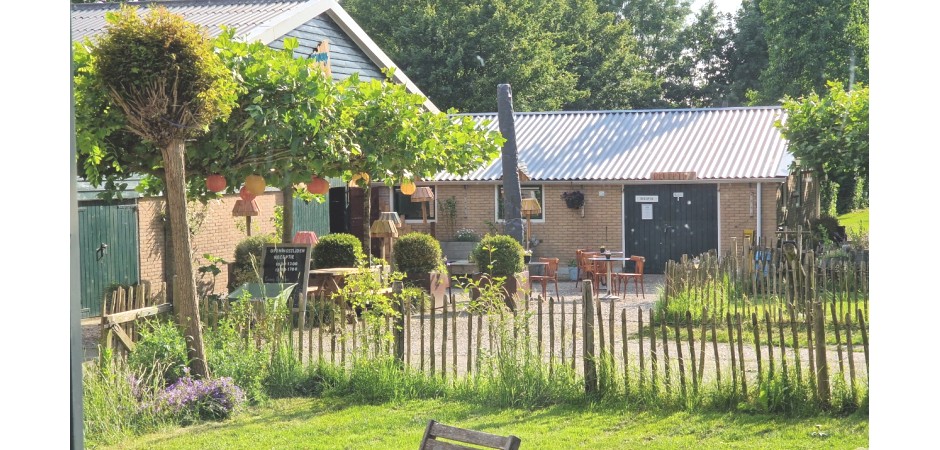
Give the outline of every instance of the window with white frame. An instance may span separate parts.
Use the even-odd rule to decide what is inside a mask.
[[[411,202],[411,195],[406,195],[401,192],[400,186],[395,186],[391,193],[391,202],[393,210],[396,212],[408,222],[422,222],[422,204],[419,202]],[[435,221],[437,197],[436,186],[429,186],[434,194],[435,201],[427,202],[426,211],[428,221]]]
[[[539,214],[531,216],[531,220],[534,221],[543,222],[544,218],[545,208],[543,200],[543,185],[521,185],[521,198],[533,197],[536,198],[541,207],[541,211]],[[503,189],[502,185],[497,185],[495,190],[496,214],[497,221],[504,221],[505,219],[503,200],[504,201]],[[523,219],[525,219],[523,214]]]

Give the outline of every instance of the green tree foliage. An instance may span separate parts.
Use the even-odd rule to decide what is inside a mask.
[[[786,98],[783,107],[787,114],[786,121],[777,123],[782,133],[789,140],[789,149],[799,161],[800,165],[814,170],[825,177],[820,186],[823,192],[830,190],[830,184],[838,191],[835,214],[843,214],[868,203],[869,157],[869,88],[859,82],[849,91],[845,90],[840,82],[829,82],[827,94],[820,96],[814,92],[799,99]],[[824,201],[822,208],[825,212],[832,212],[832,204]]]
[[[496,85],[509,82],[513,87],[515,109],[532,111],[577,108],[627,108],[642,104],[656,88],[653,78],[640,71],[629,27],[618,23],[613,15],[600,13],[594,0],[499,0],[477,3],[443,1],[347,0],[342,4],[373,38],[438,106],[466,111],[496,111]]]
[[[734,106],[746,104],[749,98],[755,97],[760,87],[760,76],[768,65],[768,57],[767,42],[764,36],[764,20],[758,0],[744,0],[736,13],[734,23],[734,30],[731,37],[732,43],[729,53],[729,71],[730,85],[727,95],[728,104]]]
[[[599,2],[602,10],[611,11],[630,26],[637,43],[637,52],[642,59],[642,69],[656,80],[657,92],[643,103],[642,107],[696,107],[721,105],[728,85],[727,74],[728,69],[727,54],[730,43],[731,27],[730,18],[727,14],[719,13],[714,3],[710,1],[694,14],[689,0],[617,0]]]
[[[867,83],[869,67],[868,46],[868,2],[860,0],[834,0],[822,2],[797,2],[786,0],[760,0],[760,7],[764,20],[764,34],[768,49],[768,66],[761,72],[759,93],[755,100],[764,103],[775,103],[785,96],[798,97],[826,90],[828,80],[841,80],[845,88],[852,82]]]

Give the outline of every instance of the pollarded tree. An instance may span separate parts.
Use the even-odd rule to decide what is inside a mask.
[[[834,212],[841,214],[851,211],[854,207],[867,205],[869,145],[869,88],[859,82],[850,90],[845,90],[840,82],[829,81],[827,94],[820,96],[814,92],[800,99],[784,99],[783,109],[788,113],[785,122],[778,124],[783,135],[789,141],[789,149],[803,166],[817,171],[822,176],[821,189],[823,193],[832,192],[832,183],[836,184],[837,196]],[[824,211],[832,212],[832,202],[829,196],[823,195],[821,207]]]
[[[92,43],[90,66],[85,74],[90,77],[89,83],[97,84],[123,115],[123,126],[143,141],[124,146],[117,160],[139,159],[147,162],[147,172],[161,174],[166,193],[167,212],[170,220],[172,263],[176,279],[174,283],[174,306],[188,342],[190,365],[195,376],[208,376],[193,273],[189,225],[187,221],[186,178],[186,141],[204,132],[212,121],[229,114],[234,102],[232,77],[213,50],[210,42],[202,29],[159,7],[153,9],[144,17],[137,16],[136,8],[124,6],[119,12],[107,14],[108,25],[106,33]],[[155,146],[159,151],[159,159],[151,152]]]
[[[340,93],[340,102],[336,111],[337,126],[348,133],[349,139],[340,151],[333,153],[333,159],[322,163],[327,174],[340,174],[349,181],[355,174],[366,173],[370,179],[390,185],[407,180],[429,179],[440,171],[464,175],[497,157],[504,140],[496,131],[487,132],[480,128],[467,116],[456,118],[442,112],[434,113],[424,110],[424,97],[408,92],[402,85],[377,80],[361,81],[356,74],[338,83],[337,89]],[[368,221],[371,206],[368,180],[360,179],[357,184],[365,189],[364,216]],[[366,224],[363,238],[367,248],[371,240],[370,227]]]

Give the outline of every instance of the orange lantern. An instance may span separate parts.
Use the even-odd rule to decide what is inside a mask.
[[[227,184],[225,178],[218,174],[214,174],[207,177],[206,182],[207,189],[212,192],[219,192],[225,189]]]
[[[314,176],[310,180],[306,185],[308,191],[313,194],[319,194],[324,195],[328,193],[330,188],[330,183],[328,180]]]
[[[247,186],[244,186],[240,189],[239,194],[240,198],[246,202],[250,202],[255,199],[256,195],[255,195],[248,190]]]
[[[362,180],[364,184],[368,185],[370,181],[370,178],[368,174],[364,172],[362,172],[353,176],[349,184],[350,187],[359,187],[359,181]]]
[[[261,176],[257,175],[249,175],[246,179],[245,183],[245,187],[247,187],[248,191],[257,196],[263,194],[266,186],[265,180]]]
[[[415,192],[416,188],[416,185],[412,182],[405,182],[401,184],[400,189],[403,195],[411,195]]]

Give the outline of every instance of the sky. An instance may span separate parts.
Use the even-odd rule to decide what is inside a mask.
[[[714,0],[717,7],[720,12],[722,12],[734,14],[741,4],[742,0]],[[698,10],[703,4],[707,3],[707,0],[693,0],[692,6],[693,10]]]

